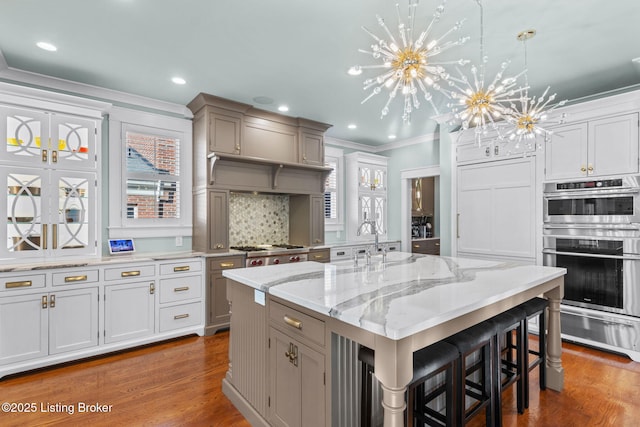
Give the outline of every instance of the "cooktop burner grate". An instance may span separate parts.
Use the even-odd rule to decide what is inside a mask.
[[[304,247],[300,245],[281,244],[274,244],[271,246],[275,247],[287,249],[300,249]]]
[[[265,251],[268,249],[267,248],[252,246],[231,246],[230,249],[238,250],[248,252],[261,251]]]

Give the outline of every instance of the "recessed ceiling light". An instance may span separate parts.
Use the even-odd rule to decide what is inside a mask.
[[[170,80],[174,83],[179,85],[183,85],[186,84],[186,80],[180,77],[174,77]]]
[[[279,111],[281,112],[285,112],[289,111],[289,107],[285,105],[280,105],[278,108]]]
[[[38,42],[36,45],[40,48],[44,50],[51,51],[57,51],[57,47],[54,45],[50,43],[46,42]]]
[[[357,125],[353,124],[349,124],[348,127],[350,129],[356,129],[357,127]]]
[[[391,134],[387,136],[389,137],[388,138],[391,140],[396,139],[396,135]]]

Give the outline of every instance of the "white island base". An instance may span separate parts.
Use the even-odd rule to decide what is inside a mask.
[[[344,371],[349,369],[332,346],[332,336],[344,337],[376,350],[375,374],[381,384],[385,426],[404,426],[405,390],[412,377],[413,352],[467,328],[539,295],[543,295],[550,300],[547,348],[547,387],[562,391],[564,375],[561,362],[560,316],[559,307],[563,292],[564,269],[467,259],[396,253],[385,262],[373,256],[372,265],[356,267],[350,262],[322,264],[312,262],[225,271],[231,308],[230,363],[222,391],[253,425],[294,426],[304,425],[319,426],[342,425],[343,412],[359,413],[358,404],[354,396],[342,395]]]

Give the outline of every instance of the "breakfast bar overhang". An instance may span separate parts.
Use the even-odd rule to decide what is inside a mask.
[[[251,422],[258,425],[280,425],[277,405],[273,401],[278,399],[275,374],[268,369],[278,367],[272,359],[280,356],[279,351],[263,349],[259,346],[276,346],[270,339],[284,331],[284,338],[292,337],[287,354],[291,362],[298,362],[298,345],[324,355],[326,374],[322,382],[306,381],[325,388],[316,395],[323,397],[321,408],[313,412],[320,425],[332,425],[331,372],[339,367],[332,365],[331,335],[343,336],[375,350],[375,374],[383,388],[384,426],[404,426],[405,391],[412,377],[414,352],[540,295],[549,299],[547,351],[547,387],[558,391],[562,390],[564,374],[561,361],[560,302],[563,296],[563,279],[566,269],[514,263],[462,258],[441,257],[403,253],[371,256],[370,263],[347,261],[325,264],[311,262],[282,266],[271,266],[249,269],[226,270],[223,275],[228,278],[228,297],[231,303],[230,367],[223,384],[223,391]],[[248,383],[248,377],[263,375],[262,381]],[[289,402],[287,411],[301,412]],[[295,347],[295,360],[291,355]]]

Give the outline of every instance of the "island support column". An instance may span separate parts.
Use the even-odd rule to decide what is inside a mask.
[[[551,389],[558,391],[563,390],[564,378],[564,372],[561,360],[562,347],[561,336],[560,311],[560,303],[564,295],[564,279],[561,277],[554,280],[559,281],[559,285],[545,294],[549,301],[548,326],[548,330],[546,356],[546,385]]]
[[[407,385],[411,382],[413,375],[413,353],[409,344],[408,340],[395,341],[384,337],[376,336],[375,347],[375,364],[374,368],[375,374],[381,384],[383,395],[382,405],[384,413],[384,427],[403,427],[405,422],[404,412],[406,408],[405,393],[407,389]]]

